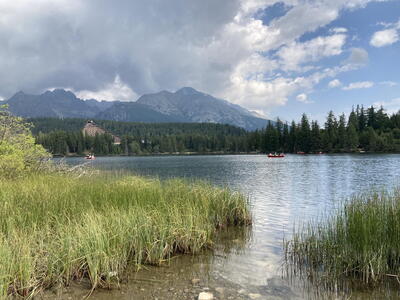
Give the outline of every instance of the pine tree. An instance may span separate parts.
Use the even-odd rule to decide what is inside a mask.
[[[346,142],[345,147],[346,145],[346,150],[350,151],[354,151],[358,148],[359,144],[359,140],[357,131],[356,130],[355,125],[352,123],[350,123],[347,128],[346,135]]]
[[[323,146],[325,151],[328,152],[332,152],[334,149],[337,143],[337,121],[334,115],[333,111],[330,111],[328,115],[327,120],[325,124],[325,130],[323,136]]]
[[[274,152],[279,150],[279,136],[278,131],[274,125],[270,122],[269,122],[267,127],[265,130],[264,135],[263,148],[263,152],[267,153],[268,152]]]
[[[344,114],[343,114],[339,116],[338,131],[338,141],[337,148],[341,150],[344,150],[346,142],[346,123],[345,119],[346,119]]]
[[[313,152],[320,152],[321,150],[321,136],[320,129],[319,125],[317,121],[313,121],[312,123],[311,136],[311,148]]]
[[[283,128],[284,126],[282,121],[278,118],[277,117],[276,125],[276,127],[275,125],[278,135],[278,144],[277,148],[282,152],[284,147],[283,146],[284,143],[283,138]]]
[[[290,135],[290,152],[295,153],[298,151],[297,140],[297,126],[294,120],[291,123],[289,137]]]
[[[363,107],[362,105],[359,111],[358,118],[358,128],[359,132],[361,132],[365,130],[367,122],[367,117],[366,119],[365,112]]]
[[[311,149],[311,131],[310,126],[307,115],[303,113],[301,120],[299,128],[299,134],[298,132],[299,138],[299,149],[305,153],[309,153]]]
[[[388,116],[385,112],[383,107],[381,106],[379,110],[376,113],[376,128],[379,129],[383,129],[390,128],[390,120]]]
[[[283,142],[282,147],[284,152],[290,152],[292,151],[290,147],[290,140],[289,127],[287,123],[286,122],[283,126],[282,138]]]
[[[358,117],[356,113],[353,108],[349,116],[348,121],[348,126],[352,125],[357,132],[358,130],[359,123],[358,121]]]
[[[375,129],[377,128],[377,122],[376,117],[375,110],[373,106],[371,106],[367,111],[368,118],[367,122],[367,126],[372,128]]]
[[[377,143],[378,145],[378,139],[377,135],[375,131],[372,127],[368,127],[367,134],[368,140],[368,144],[367,149],[372,152],[374,152],[378,150]]]

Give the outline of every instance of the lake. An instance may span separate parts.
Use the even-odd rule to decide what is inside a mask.
[[[129,296],[135,293],[144,299],[154,297],[154,289],[161,287],[160,296],[165,288],[179,298],[178,289],[188,289],[187,282],[192,278],[199,278],[201,282],[199,288],[214,289],[222,286],[226,289],[234,289],[239,294],[235,297],[232,291],[224,291],[234,299],[251,299],[252,295],[260,295],[266,299],[311,298],[313,292],[306,289],[296,280],[291,282],[282,278],[283,238],[290,238],[294,226],[313,220],[320,220],[329,215],[353,194],[375,189],[391,189],[400,185],[400,155],[371,155],[367,154],[353,155],[288,155],[283,159],[269,158],[264,155],[169,156],[135,157],[99,157],[89,163],[96,168],[107,170],[115,170],[147,176],[156,176],[162,178],[178,177],[207,180],[217,185],[228,186],[250,196],[254,223],[251,230],[241,243],[239,238],[235,238],[229,233],[218,246],[214,255],[205,255],[197,257],[184,257],[173,260],[170,266],[155,271],[151,268],[132,275],[132,282],[141,283],[131,286],[129,282],[119,291],[99,292],[98,297],[105,299],[110,296],[122,299],[137,299]],[[69,164],[76,164],[84,162],[84,158],[69,158],[65,160]],[[185,297],[192,300],[196,292],[188,291]],[[225,247],[228,241],[234,241],[233,246]],[[364,298],[362,294],[356,293],[359,297]]]

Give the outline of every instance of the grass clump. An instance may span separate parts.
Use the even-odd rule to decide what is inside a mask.
[[[384,192],[378,193],[374,192],[354,197],[347,203],[333,216],[323,223],[316,224],[312,223],[299,232],[295,233],[291,241],[285,243],[286,261],[292,266],[293,271],[308,275],[314,282],[321,283],[326,286],[337,287],[343,283],[343,279],[357,280],[358,284],[371,286],[393,277],[399,279],[400,273],[400,190],[389,193]]]
[[[250,214],[246,197],[225,188],[217,188],[203,182],[191,183],[177,179],[164,181],[134,177],[112,178],[104,176],[97,176],[77,178],[69,175],[57,174],[44,174],[11,179],[1,179],[0,184],[0,299],[12,294],[26,296],[31,296],[43,289],[59,284],[68,285],[70,281],[85,277],[90,279],[92,287],[109,287],[118,282],[127,265],[160,264],[172,255],[180,253],[197,253],[207,247],[211,247],[218,228],[231,225],[245,225],[250,223]]]

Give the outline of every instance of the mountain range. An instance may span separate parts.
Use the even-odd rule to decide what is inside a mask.
[[[132,122],[145,122],[154,123],[177,122],[215,123],[228,124],[244,128],[248,130],[253,130],[265,127],[268,121],[255,115],[243,107],[198,91],[189,87],[185,87],[175,92],[162,91],[158,93],[142,95],[136,102],[106,101],[99,101],[94,99],[84,100],[77,98],[73,92],[60,89],[51,90],[39,95],[33,95],[22,92],[17,93],[9,99],[1,103],[8,104],[10,112],[15,115],[27,118],[45,117],[62,118],[85,118]]]

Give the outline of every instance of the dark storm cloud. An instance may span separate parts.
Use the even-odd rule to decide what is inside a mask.
[[[231,0],[219,0],[191,1],[183,0],[169,1],[159,0],[137,1],[123,0],[117,1],[95,0],[75,1],[27,1],[16,3],[0,4],[0,66],[1,70],[0,87],[0,95],[7,96],[21,89],[31,92],[38,92],[49,87],[69,87],[75,90],[96,90],[113,81],[117,75],[138,94],[163,88],[175,88],[186,81],[196,80],[196,72],[203,67],[204,59],[199,58],[199,49],[209,44],[222,28],[234,18],[239,8],[239,1]]]

